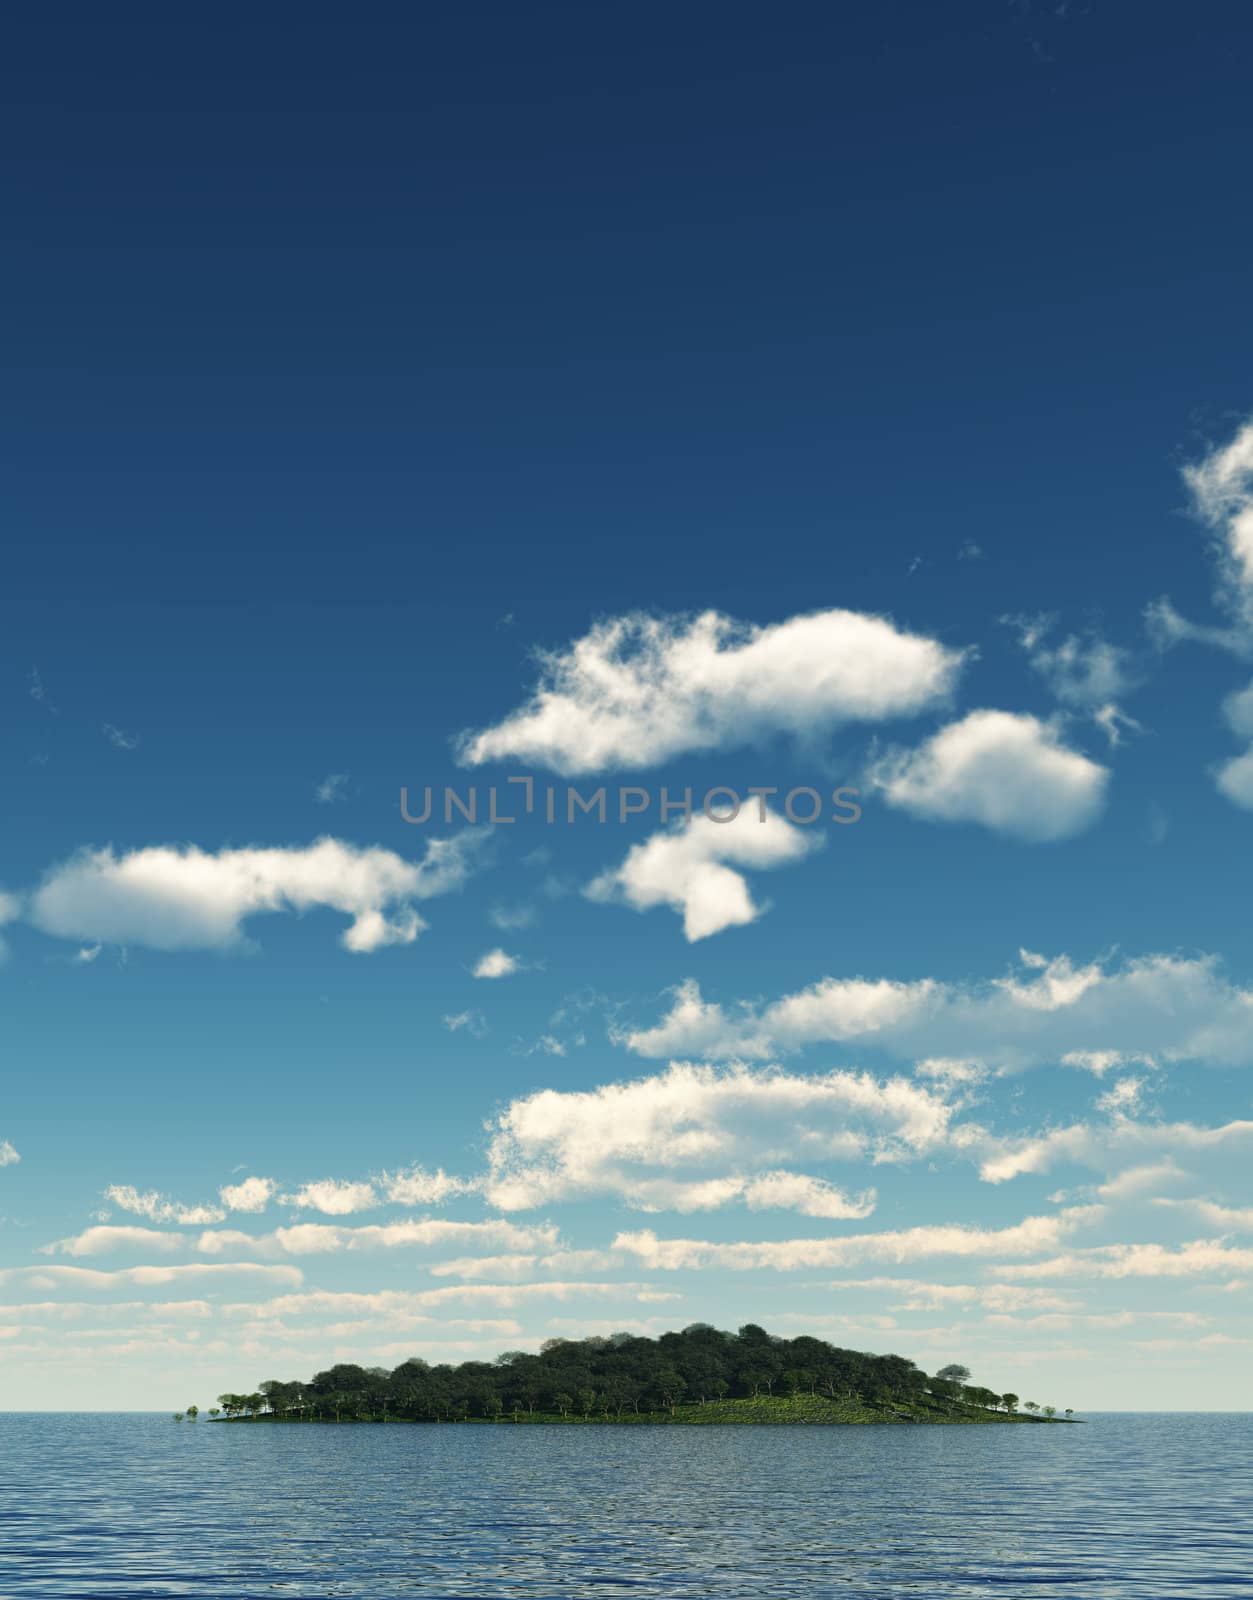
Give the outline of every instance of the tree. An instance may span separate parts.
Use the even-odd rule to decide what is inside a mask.
[[[173,1420],[176,1422],[182,1422],[184,1419],[183,1413],[179,1412],[173,1413]]]
[[[954,1362],[931,1379],[906,1357],[840,1348],[806,1334],[790,1341],[749,1323],[733,1334],[699,1323],[652,1338],[630,1333],[546,1341],[538,1352],[510,1351],[494,1361],[473,1360],[433,1366],[415,1357],[390,1370],[339,1362],[304,1382],[267,1378],[255,1393],[219,1395],[218,1402],[228,1420],[390,1421],[400,1419],[443,1423],[512,1414],[516,1420],[540,1407],[563,1416],[622,1418],[628,1410],[677,1413],[680,1404],[732,1396],[737,1400],[777,1393],[817,1393],[861,1402],[882,1411],[914,1405],[929,1389],[934,1413],[957,1401],[1014,1410],[1018,1399],[966,1384],[970,1370]],[[181,1418],[198,1415],[192,1407]]]
[[[1067,1418],[1073,1417],[1074,1413],[1073,1408],[1066,1408],[1064,1413]]]
[[[193,1404],[187,1408],[186,1414],[188,1419],[194,1422],[197,1420],[199,1413],[199,1408]]]
[[[1011,1392],[1007,1392],[1001,1396],[1001,1401],[1007,1413],[1013,1414],[1019,1404],[1019,1396]]]
[[[1025,1404],[1025,1409],[1030,1412],[1035,1413],[1040,1410],[1038,1403],[1031,1401],[1027,1401]]]
[[[210,1407],[208,1413],[212,1419],[216,1419],[219,1416],[220,1412],[218,1407]]]
[[[1051,1421],[1056,1415],[1056,1408],[1051,1405],[1045,1405],[1043,1408],[1044,1415]]]
[[[674,1367],[663,1367],[654,1376],[653,1387],[673,1417],[676,1412],[678,1403],[686,1390],[684,1379]]]

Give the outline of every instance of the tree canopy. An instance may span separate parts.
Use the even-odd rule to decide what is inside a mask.
[[[1001,1398],[989,1390],[963,1391],[959,1380],[928,1377],[914,1362],[896,1354],[879,1355],[841,1348],[809,1335],[786,1340],[750,1323],[733,1333],[698,1323],[653,1339],[624,1331],[603,1337],[546,1340],[538,1353],[506,1351],[492,1361],[469,1360],[458,1365],[433,1365],[416,1356],[391,1369],[337,1363],[305,1381],[265,1380],[253,1394],[220,1396],[226,1414],[333,1420],[389,1418],[439,1421],[543,1413],[562,1415],[620,1417],[628,1413],[674,1413],[680,1404],[721,1399],[812,1394],[834,1400],[853,1398],[879,1405],[909,1401],[927,1393],[961,1398],[978,1406],[999,1406]],[[969,1375],[966,1368],[950,1367],[945,1372]]]

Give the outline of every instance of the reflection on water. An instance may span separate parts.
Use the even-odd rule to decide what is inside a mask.
[[[817,1597],[1067,1596],[1069,1600],[1253,1595],[1253,1415],[1099,1416],[1085,1426],[696,1428],[192,1425],[144,1415],[0,1415],[0,1593],[106,1600],[144,1596],[332,1596],[562,1600],[610,1594],[813,1600]]]

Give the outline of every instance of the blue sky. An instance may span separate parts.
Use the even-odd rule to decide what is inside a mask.
[[[1190,29],[1173,6],[984,4],[634,10],[629,20],[573,6],[424,13],[384,6],[351,30],[331,11],[22,19],[7,66],[4,439],[0,491],[7,557],[0,650],[4,1099],[0,1103],[0,1405],[170,1407],[342,1360],[459,1359],[581,1331],[747,1322],[974,1369],[979,1381],[1065,1406],[1248,1406],[1253,1266],[1249,828],[1253,822],[1253,352],[1248,306],[1249,16],[1217,3]],[[501,789],[509,776],[609,795],[610,821],[406,824],[399,791]],[[772,819],[662,824],[662,789],[777,787]],[[781,796],[808,785],[825,796],[821,821],[789,825]],[[860,821],[833,820],[831,790],[857,787]],[[646,790],[650,811],[616,821],[623,786]]]

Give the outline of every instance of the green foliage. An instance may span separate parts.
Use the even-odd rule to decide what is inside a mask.
[[[268,1379],[252,1394],[222,1394],[218,1401],[228,1420],[494,1422],[517,1425],[540,1421],[581,1425],[609,1422],[1007,1422],[1018,1398],[963,1385],[970,1371],[954,1364],[932,1379],[906,1358],[844,1349],[807,1335],[789,1341],[751,1323],[733,1333],[695,1324],[653,1339],[624,1333],[578,1340],[550,1339],[535,1353],[508,1351],[495,1360],[433,1366],[416,1357],[391,1370],[340,1363],[316,1374],[307,1382]]]

